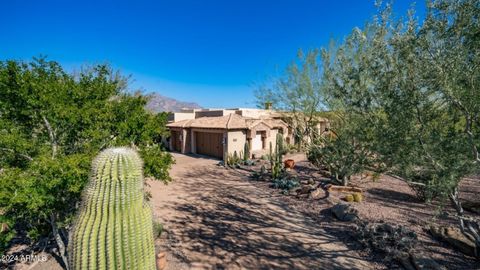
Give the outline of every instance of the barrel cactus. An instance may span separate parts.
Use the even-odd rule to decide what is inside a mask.
[[[70,269],[155,269],[155,251],[154,247],[152,213],[144,198],[143,187],[143,163],[137,152],[128,148],[111,148],[101,152],[93,162],[90,180],[85,192],[80,210],[75,223],[69,246],[69,259]]]

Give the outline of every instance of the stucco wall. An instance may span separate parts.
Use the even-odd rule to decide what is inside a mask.
[[[266,139],[266,150],[269,151],[270,143],[271,141],[272,145],[272,150],[274,150],[276,146],[276,138],[278,131],[277,129],[274,129],[270,130],[270,137],[269,135]]]
[[[272,113],[273,112],[269,110],[257,109],[240,108],[235,112],[238,114],[245,117],[250,117],[254,118],[267,117],[271,115]]]
[[[217,110],[213,110],[197,111],[195,113],[195,118],[206,117],[213,117],[224,116],[235,113],[235,111],[233,110],[228,110],[221,109]]]
[[[179,112],[175,112],[177,113],[169,113],[168,117],[168,121],[171,122],[176,122],[189,119],[194,119],[195,117],[195,113]]]
[[[229,131],[227,135],[227,150],[228,154],[232,154],[233,156],[234,151],[237,151],[237,153],[239,156],[241,151],[243,154],[244,147],[246,140],[246,132],[244,131]]]

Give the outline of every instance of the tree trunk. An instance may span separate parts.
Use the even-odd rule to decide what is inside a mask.
[[[50,222],[55,240],[59,249],[59,256],[60,256],[62,260],[66,270],[69,270],[69,268],[67,256],[67,252],[66,245],[60,234],[60,233],[56,225],[56,221],[54,215],[52,214],[50,218]]]
[[[464,235],[475,243],[475,256],[480,259],[480,225],[473,220],[469,220],[464,217],[464,211],[461,205],[459,198],[458,192],[458,188],[455,188],[453,192],[449,196],[452,203],[457,213],[459,220],[460,229]]]

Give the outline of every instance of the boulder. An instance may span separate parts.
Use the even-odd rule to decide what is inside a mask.
[[[470,256],[475,257],[475,243],[465,236],[459,229],[452,227],[441,227],[431,226],[430,231],[434,237],[438,238],[438,239],[448,243],[454,247],[454,248],[463,253]]]
[[[315,199],[320,199],[321,197],[325,195],[325,191],[321,188],[318,188],[314,189],[314,190],[310,192],[309,198],[312,199],[317,200]]]
[[[308,194],[313,190],[315,189],[315,186],[308,184],[309,185],[305,185],[301,186],[301,188],[298,192],[298,193],[303,194]]]
[[[343,203],[336,203],[331,209],[332,212],[335,217],[341,221],[345,221],[349,222],[358,219],[358,210],[349,204]]]

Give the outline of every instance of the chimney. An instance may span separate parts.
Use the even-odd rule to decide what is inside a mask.
[[[264,106],[265,110],[271,110],[272,108],[272,102],[265,102]]]

